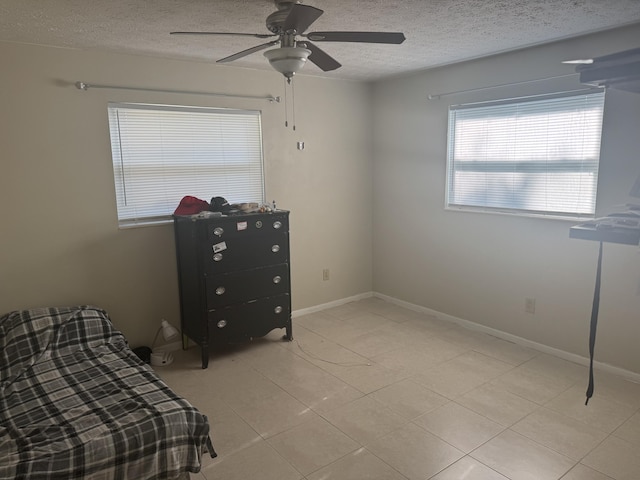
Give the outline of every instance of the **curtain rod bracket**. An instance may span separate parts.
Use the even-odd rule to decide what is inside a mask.
[[[210,92],[187,91],[164,89],[159,89],[139,87],[132,87],[108,85],[91,84],[80,81],[75,82],[75,87],[80,90],[85,91],[91,88],[126,90],[152,92],[161,93],[184,94],[202,95],[228,97],[239,98],[263,100],[267,100],[271,103],[280,103],[280,97],[271,95],[264,96],[220,93]]]

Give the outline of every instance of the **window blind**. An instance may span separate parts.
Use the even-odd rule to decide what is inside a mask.
[[[120,224],[125,225],[168,220],[182,198],[188,194],[208,201],[212,196],[222,196],[231,203],[264,202],[263,159],[260,111],[252,111],[158,105],[109,103],[108,108],[117,210]]]
[[[587,93],[550,95],[540,98],[507,100],[489,103],[452,106],[449,111],[447,206],[451,208],[576,217],[594,216],[595,210],[604,99],[604,91]]]

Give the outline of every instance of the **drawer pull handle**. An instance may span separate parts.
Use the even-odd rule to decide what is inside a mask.
[[[275,276],[273,279],[273,283],[275,284],[279,284],[281,281],[281,276]]]
[[[219,287],[217,287],[215,291],[216,295],[222,295],[224,294],[226,290],[225,287],[221,286]]]
[[[214,234],[219,237],[224,233],[224,229],[220,227],[216,227],[213,231]]]
[[[276,229],[280,229],[282,227],[282,223],[279,221],[275,221],[273,224],[273,228]]]
[[[227,325],[227,321],[223,319],[224,320],[219,320],[217,323],[217,327],[219,328],[223,328]]]
[[[274,313],[278,314],[282,313],[283,309],[282,306],[276,306],[274,309]]]
[[[258,220],[255,224],[258,229],[262,228],[263,224],[262,221]]]
[[[223,256],[221,253],[216,253],[215,255],[214,253],[213,260],[216,262],[218,262],[222,260]]]
[[[272,246],[271,251],[274,253],[276,253],[280,251],[280,246],[276,244]]]

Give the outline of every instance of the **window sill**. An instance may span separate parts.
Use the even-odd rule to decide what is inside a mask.
[[[582,222],[594,219],[596,215],[576,215],[574,216],[569,214],[561,215],[532,212],[523,211],[519,212],[503,210],[478,208],[457,206],[445,206],[445,211],[450,211],[470,213],[475,213],[499,215],[505,216],[516,217],[533,218],[549,220],[555,220],[574,223],[577,222]]]
[[[163,217],[159,218],[153,219],[129,220],[121,220],[118,224],[118,228],[122,230],[129,229],[145,227],[151,227],[165,225],[173,223],[173,220],[170,218]]]

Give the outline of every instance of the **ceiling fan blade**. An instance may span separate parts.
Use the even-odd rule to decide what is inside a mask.
[[[268,42],[242,51],[219,60],[217,60],[217,63],[225,63],[233,61],[248,55],[255,52],[265,49],[278,43],[280,40],[273,40],[275,41]]]
[[[305,35],[309,40],[318,41],[345,42],[379,43],[388,44],[401,44],[406,39],[403,33],[397,32],[362,32],[340,31],[330,31],[326,32],[312,32]]]
[[[274,34],[264,34],[242,33],[218,32],[194,31],[175,31],[169,33],[172,35],[224,35],[245,36],[249,36],[257,38],[269,38],[277,35]]]
[[[308,59],[316,65],[323,71],[331,71],[341,67],[342,65],[332,57],[324,51],[315,45],[310,42],[303,42],[306,47],[312,52]]]
[[[283,31],[287,32],[295,30],[296,34],[301,34],[324,13],[323,10],[310,6],[301,4],[293,4],[288,15],[285,20],[282,27]]]

